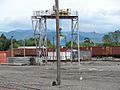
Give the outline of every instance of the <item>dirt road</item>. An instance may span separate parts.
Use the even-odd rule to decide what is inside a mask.
[[[110,62],[96,61],[93,61],[89,62],[81,62],[81,64],[79,66],[77,62],[71,63],[61,63],[61,85],[59,86],[52,86],[52,81],[55,81],[56,79],[56,63],[48,63],[47,65],[35,66],[6,66],[0,65],[0,90],[120,90],[120,62]]]

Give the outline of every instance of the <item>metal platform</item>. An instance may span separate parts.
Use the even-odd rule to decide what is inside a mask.
[[[40,16],[32,16],[33,19],[38,19],[42,18],[51,19],[55,19],[56,17],[57,16],[47,15],[44,15]],[[71,19],[78,18],[78,16],[59,16],[60,19]]]
[[[34,11],[32,17],[31,15],[32,24],[34,32],[34,37],[37,39],[35,40],[39,42],[38,45],[36,43],[36,47],[40,46],[39,47],[38,49],[40,50],[38,55],[39,57],[41,53],[46,53],[46,62],[47,60],[47,33],[46,35],[47,31],[46,33],[47,29],[47,25],[46,22],[47,24],[47,19],[56,19],[56,15],[54,11],[52,10],[44,10],[46,11],[41,10],[39,11]],[[79,56],[79,16],[77,11],[70,11],[72,10],[68,11],[63,11],[63,14],[59,9],[59,19],[66,19],[64,20],[70,19],[71,21],[71,27],[70,25],[71,29],[71,54],[73,50],[73,42],[74,42],[76,41],[78,45],[78,58]],[[41,51],[41,49],[40,49],[42,46],[43,44],[46,48],[46,49],[45,51]],[[71,56],[71,62],[73,59],[72,54]],[[76,36],[75,34],[74,36],[74,32],[77,32]],[[78,37],[75,39],[74,41],[74,37]]]
[[[48,11],[34,11],[33,14],[32,19],[38,19],[42,18],[49,19],[55,19],[56,17],[57,16],[53,15],[54,11],[46,10]],[[78,18],[78,12],[77,11],[73,11],[71,12],[67,15],[61,14],[59,14],[59,18],[62,19],[71,19]]]

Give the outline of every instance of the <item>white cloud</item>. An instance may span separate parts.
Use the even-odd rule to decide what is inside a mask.
[[[60,8],[70,8],[73,10],[78,10],[80,15],[80,30],[84,30],[86,31],[93,30],[93,28],[97,31],[99,32],[102,28],[102,30],[110,31],[116,28],[116,27],[119,28],[120,22],[119,20],[120,16],[120,8],[119,6],[120,0],[59,0]],[[48,9],[51,10],[53,5],[54,5],[55,1],[56,0],[45,0],[47,1],[41,0],[0,0],[0,20],[0,30],[7,30],[5,29],[6,27],[8,31],[9,30],[16,28],[31,28],[31,25],[30,18],[34,10],[44,10]],[[15,25],[15,23],[16,21],[18,25]],[[53,24],[51,28],[54,28]],[[66,27],[65,30],[67,29]],[[65,25],[67,25],[66,23]],[[50,26],[49,24],[48,26]]]
[[[85,12],[81,14],[80,19],[81,17],[80,22],[80,26],[81,26],[80,28],[83,32],[84,30],[87,31],[92,31],[101,32],[105,32],[114,31],[120,28],[120,19],[119,21],[120,15],[120,10],[115,10],[117,11],[113,10],[108,10],[110,11],[104,10],[100,10],[100,11],[89,13],[90,12]],[[87,14],[88,13],[90,14]]]
[[[47,9],[52,7],[53,2],[52,1],[54,0],[48,0],[47,2],[40,0],[5,0],[2,4],[2,6],[0,6],[0,10],[1,14],[0,16],[2,16],[4,18],[9,17],[16,18],[26,16],[24,17],[28,16],[31,16],[32,15],[32,11],[37,10]]]
[[[14,19],[8,20],[10,19],[5,19],[5,21],[4,22],[0,22],[0,31],[4,31],[7,32],[13,30],[20,29],[24,29],[22,30],[26,29],[29,30],[27,29],[32,29],[31,19],[29,18],[20,18],[18,19]]]

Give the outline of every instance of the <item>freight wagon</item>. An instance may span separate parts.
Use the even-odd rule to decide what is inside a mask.
[[[120,59],[120,46],[93,46],[92,48],[91,46],[92,57],[119,57]]]
[[[105,57],[106,55],[106,47],[98,46],[100,47],[97,46],[93,46],[95,47],[91,47],[92,57]]]
[[[90,57],[88,58],[93,57],[101,57],[99,58],[106,57],[119,57],[120,59],[120,46],[93,46],[89,47],[80,47],[80,53],[81,59],[82,57],[86,58]],[[27,56],[37,56],[38,54],[38,50],[39,52],[38,48],[36,51],[36,48],[29,48],[31,49],[25,48],[27,49],[21,48],[16,48],[18,49],[13,49],[13,56],[16,57],[16,56],[21,57],[19,56],[23,57],[24,55]],[[46,54],[46,50],[43,49],[41,50],[44,50],[44,53],[42,53],[43,56],[47,56],[45,55],[49,56],[49,55],[53,58],[51,59],[55,59],[56,51],[56,49],[50,48],[49,49],[48,47],[47,52]],[[68,52],[67,51],[71,49],[69,48],[61,48],[60,51],[61,51],[61,55],[64,54],[66,54],[67,55]],[[11,55],[11,50],[8,50],[8,53],[7,53],[10,58]],[[83,52],[86,54],[87,52],[87,55],[84,55]],[[75,49],[74,47],[73,49]],[[65,53],[66,51],[67,53]],[[64,56],[66,56],[64,55],[62,55]]]

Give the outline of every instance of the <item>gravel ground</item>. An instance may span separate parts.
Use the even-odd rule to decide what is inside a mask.
[[[120,90],[120,62],[101,61],[91,61],[87,62],[81,62],[81,64],[79,66],[77,62],[71,63],[70,62],[66,63],[61,63],[61,85],[59,86],[52,86],[52,81],[55,81],[56,79],[56,63],[48,63],[47,65],[35,66],[16,66],[0,65],[0,90]]]

